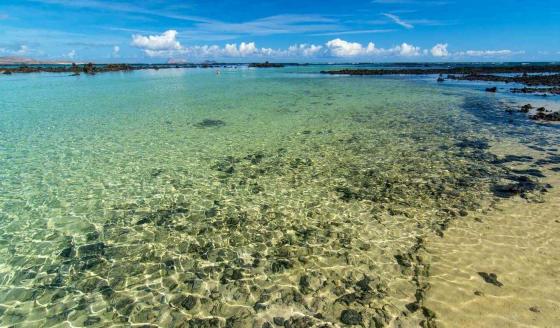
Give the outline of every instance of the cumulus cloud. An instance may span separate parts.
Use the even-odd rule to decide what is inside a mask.
[[[71,59],[74,59],[75,58],[77,54],[75,50],[71,50],[70,52],[66,54],[66,58],[67,57]]]
[[[414,56],[419,56],[421,53],[421,49],[420,47],[416,47],[412,45],[406,43],[402,43],[402,44],[391,49],[390,50],[391,53],[394,54],[407,57]]]
[[[361,43],[350,42],[337,38],[326,43],[326,46],[330,53],[331,54],[336,57],[346,57],[361,56],[370,54],[374,54],[376,51],[375,45],[370,42],[365,48]]]
[[[132,45],[142,50],[147,56],[162,58],[168,57],[199,58],[297,58],[305,57],[324,58],[367,58],[376,56],[387,57],[394,56],[401,57],[432,56],[437,58],[446,57],[502,57],[522,53],[509,50],[472,50],[456,52],[449,52],[447,43],[438,43],[431,48],[425,49],[405,42],[390,48],[379,48],[372,42],[365,44],[345,40],[338,38],[328,41],[324,45],[304,44],[295,44],[283,49],[260,48],[253,42],[230,43],[224,46],[212,45],[199,45],[184,47],[177,39],[178,33],[174,30],[169,30],[157,35],[144,35],[136,34],[132,35]],[[118,55],[120,48],[116,45],[113,49],[113,55]]]
[[[307,44],[295,44],[297,45],[293,45],[288,48],[288,54],[292,56],[297,56],[312,57],[320,54],[323,50],[323,46],[319,45]]]
[[[182,48],[180,42],[176,38],[178,34],[176,30],[169,30],[164,32],[160,35],[151,35],[147,36],[136,34],[132,36],[132,45],[136,47],[140,48],[144,50],[157,51],[164,51],[179,50]]]
[[[238,44],[227,44],[224,48],[224,55],[228,57],[245,57],[253,55],[255,55],[260,52],[259,51],[256,46],[254,42],[247,43],[243,42],[238,46],[236,45]]]
[[[447,57],[449,54],[448,49],[447,51],[448,43],[444,44],[438,43],[440,44],[436,44],[431,50],[431,52],[432,56],[437,57]]]

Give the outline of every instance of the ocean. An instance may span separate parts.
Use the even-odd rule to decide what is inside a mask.
[[[0,326],[33,327],[107,326],[216,327],[292,327],[358,325],[369,327],[429,325],[443,315],[428,305],[433,265],[428,245],[444,239],[448,228],[457,222],[494,217],[501,205],[513,199],[545,209],[556,186],[544,180],[557,177],[560,164],[558,125],[533,122],[516,110],[521,104],[545,101],[547,106],[558,106],[558,98],[484,92],[485,83],[450,82],[437,83],[434,76],[349,77],[318,74],[329,66],[312,65],[269,69],[227,68],[146,70],[73,77],[62,74],[15,74],[0,78]],[[475,267],[467,279],[486,286]],[[441,256],[463,249],[450,241]],[[523,220],[538,220],[539,211],[532,211]]]

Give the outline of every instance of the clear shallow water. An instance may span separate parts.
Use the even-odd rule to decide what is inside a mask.
[[[429,312],[421,309],[430,264],[417,255],[426,237],[441,234],[451,219],[490,209],[496,198],[490,190],[509,171],[486,150],[486,144],[510,138],[551,148],[556,127],[538,127],[520,116],[506,117],[495,96],[459,87],[448,88],[424,81],[389,78],[328,77],[315,74],[321,67],[292,68],[268,70],[229,69],[217,76],[212,69],[166,70],[70,77],[59,75],[13,75],[0,81],[0,326],[97,326],[143,324],[166,326],[261,326],[279,316],[289,321],[288,325],[315,323],[337,325],[359,321],[366,325],[429,322]],[[526,197],[539,199],[538,192]]]

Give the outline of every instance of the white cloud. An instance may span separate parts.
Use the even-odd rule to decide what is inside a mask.
[[[307,44],[295,44],[297,45],[293,45],[288,48],[288,54],[292,56],[297,56],[312,57],[317,55],[320,54],[323,49],[323,46],[319,45]]]
[[[448,49],[447,51],[448,43],[444,44],[438,43],[440,44],[436,44],[431,50],[431,52],[432,56],[437,57],[447,57],[449,54]]]
[[[376,51],[375,45],[370,42],[365,48],[361,43],[350,42],[337,38],[326,43],[326,46],[329,50],[330,54],[336,57],[347,57],[362,56],[370,54],[374,54]]]
[[[179,50],[182,48],[180,42],[176,40],[177,34],[177,30],[169,30],[159,35],[151,35],[147,36],[136,34],[132,36],[132,45],[136,47],[140,48],[146,51],[164,51]]]
[[[454,55],[458,56],[479,57],[495,57],[508,56],[522,54],[526,53],[523,51],[501,50],[466,50],[468,51],[463,51],[454,53]]]
[[[74,59],[75,58],[77,54],[75,50],[71,50],[68,54],[66,54],[67,57],[71,59]]]
[[[30,51],[29,47],[26,45],[20,45],[20,46],[16,48],[12,47],[8,48],[0,48],[0,53],[5,53],[11,55],[24,55],[29,53]]]
[[[228,57],[245,57],[258,54],[260,51],[256,47],[255,43],[253,42],[248,43],[242,42],[238,47],[237,44],[228,44],[224,47],[223,52],[224,55]]]
[[[421,53],[421,49],[420,47],[416,47],[412,45],[406,43],[402,43],[402,44],[391,49],[389,50],[394,54],[398,54],[398,55],[407,57],[414,56],[419,56]]]
[[[403,20],[398,16],[393,14],[388,13],[384,13],[383,15],[391,19],[395,23],[408,29],[411,29],[415,26]]]
[[[161,34],[148,36],[137,34],[132,35],[132,45],[142,50],[147,56],[161,58],[172,57],[195,58],[199,59],[206,58],[291,58],[305,57],[326,58],[332,57],[343,58],[366,58],[375,56],[388,57],[392,56],[405,57],[425,56],[442,57],[501,57],[519,54],[525,52],[514,52],[510,50],[472,50],[450,53],[448,49],[448,43],[438,43],[430,49],[424,49],[405,42],[391,48],[377,48],[373,42],[366,44],[348,41],[338,38],[328,41],[324,45],[304,44],[295,44],[283,49],[259,48],[255,42],[246,42],[226,44],[225,46],[211,45],[199,45],[184,47],[177,39],[178,33],[174,30],[168,30]],[[121,47],[114,46],[113,55],[118,56]]]

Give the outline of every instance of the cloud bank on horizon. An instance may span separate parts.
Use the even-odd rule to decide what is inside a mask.
[[[146,0],[141,3],[129,0],[22,0],[15,3],[0,2],[0,56],[24,56],[42,59],[54,59],[108,61],[160,61],[172,58],[192,61],[213,60],[235,61],[274,60],[306,61],[423,61],[560,60],[560,3],[545,0],[538,6],[511,0],[500,0],[490,3],[481,0],[461,1],[379,0],[355,0],[350,8],[345,0],[333,0],[318,7],[314,2],[284,0],[282,4],[270,3],[236,2],[217,0],[210,5],[202,0]]]
[[[279,58],[283,59],[294,58],[368,58],[373,59],[380,57],[408,57],[431,56],[437,58],[491,57],[502,56],[508,56],[525,53],[522,51],[514,52],[510,50],[472,50],[453,52],[448,51],[448,44],[438,43],[430,49],[423,49],[405,42],[390,48],[378,48],[372,41],[366,45],[356,42],[351,42],[338,38],[328,41],[324,45],[304,44],[294,44],[284,49],[258,48],[254,42],[242,42],[238,45],[234,43],[221,47],[217,45],[200,45],[185,47],[177,40],[178,32],[174,30],[168,30],[159,35],[142,35],[138,34],[132,35],[131,45],[143,51],[148,57],[163,58],[177,58],[186,56],[192,58],[243,58],[247,57],[272,59]]]

